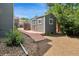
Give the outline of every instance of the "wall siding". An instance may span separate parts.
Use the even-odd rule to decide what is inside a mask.
[[[45,25],[44,27],[44,17],[43,17],[41,18],[40,18],[32,20],[31,26],[32,30],[40,32],[45,32],[44,29]],[[33,24],[34,20],[36,21],[36,24]],[[41,24],[38,23],[39,20],[41,20]]]
[[[37,31],[42,32],[44,32],[44,17],[40,18],[38,18],[37,21]],[[41,24],[38,23],[39,20],[41,20]]]
[[[56,19],[53,18],[55,17],[51,15],[47,15],[46,17],[45,15],[45,33],[56,33]],[[49,24],[49,18],[52,18],[53,20],[53,24]]]
[[[32,29],[32,30],[45,33],[56,33],[56,20],[54,16],[52,15],[48,15],[41,17],[36,19],[36,20],[36,24],[32,24]],[[49,24],[49,18],[52,18],[53,20],[53,24]],[[39,19],[40,20],[43,22],[40,24],[38,24]],[[32,23],[33,23],[33,22],[35,19],[33,21],[32,19]]]
[[[13,25],[13,4],[7,3],[0,3],[0,11],[1,9],[0,16],[0,36],[4,36],[5,34],[6,33],[10,31],[11,29],[12,31]]]

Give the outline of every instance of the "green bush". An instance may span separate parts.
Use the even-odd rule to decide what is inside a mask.
[[[62,28],[62,32],[69,36],[79,36],[79,24],[75,23],[76,20],[72,21],[73,20],[69,21],[67,20],[66,24],[64,21],[64,23],[61,28]]]
[[[23,38],[20,32],[16,29],[12,30],[14,31],[10,31],[7,35],[8,38],[6,42],[8,46],[19,46],[21,42],[22,44],[23,42]]]

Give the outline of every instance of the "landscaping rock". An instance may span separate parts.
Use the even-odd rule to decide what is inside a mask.
[[[0,56],[25,56],[25,54],[20,46],[16,47],[17,46],[13,46],[11,47],[6,45],[6,43],[4,42],[5,41],[0,39]]]

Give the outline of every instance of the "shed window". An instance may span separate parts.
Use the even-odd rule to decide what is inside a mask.
[[[53,24],[53,19],[51,17],[49,20],[49,24]]]
[[[35,19],[34,21],[33,19],[32,24],[35,25],[36,23]]]
[[[41,24],[43,22],[40,20],[38,20],[38,24]]]

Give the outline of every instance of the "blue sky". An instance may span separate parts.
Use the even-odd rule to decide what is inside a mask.
[[[35,16],[40,16],[44,15],[44,14],[47,10],[47,5],[44,3],[15,3],[14,6],[14,16],[19,17],[26,17],[30,19],[34,17]]]

